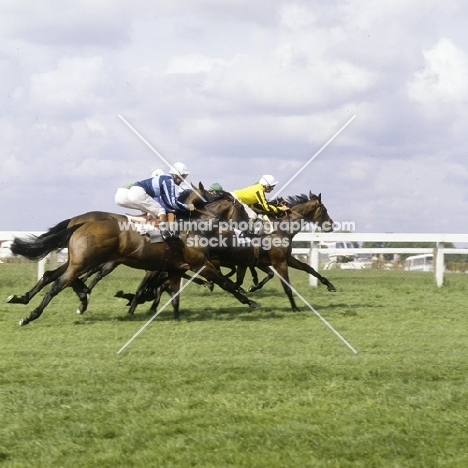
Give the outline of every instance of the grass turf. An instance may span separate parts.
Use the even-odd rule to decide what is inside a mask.
[[[468,321],[466,311],[468,284],[465,274],[447,274],[445,287],[437,289],[430,274],[408,272],[335,270],[326,273],[339,291],[334,294],[308,287],[306,275],[298,273],[292,277],[293,285],[359,352],[355,355],[304,305],[299,313],[292,313],[277,277],[254,296],[264,307],[252,312],[218,289],[212,293],[192,284],[182,294],[183,321],[175,323],[168,307],[121,354],[116,353],[148,321],[147,307],[139,306],[135,317],[126,317],[124,301],[111,297],[117,289],[134,290],[143,273],[120,268],[94,290],[88,313],[78,317],[74,312],[78,301],[70,289],[56,297],[38,320],[22,328],[16,322],[40,301],[36,297],[29,306],[3,304],[0,319],[0,467],[126,466],[198,467],[463,467],[468,465],[466,438],[468,407],[467,379]],[[0,290],[5,298],[33,286],[34,270],[24,265],[0,265]]]

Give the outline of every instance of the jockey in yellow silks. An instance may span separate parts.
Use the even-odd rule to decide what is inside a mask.
[[[287,207],[275,205],[268,202],[265,197],[265,193],[270,193],[278,182],[273,176],[268,174],[262,176],[258,183],[243,189],[236,190],[232,192],[233,196],[244,205],[250,219],[257,219],[257,213],[268,213],[275,214],[281,211],[287,210]]]

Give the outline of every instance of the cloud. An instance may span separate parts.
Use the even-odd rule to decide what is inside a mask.
[[[56,118],[66,118],[82,119],[96,111],[103,102],[103,96],[105,72],[103,73],[101,57],[77,57],[60,59],[56,69],[31,75],[30,96],[34,106],[40,109],[43,116],[51,115]]]
[[[30,213],[28,219],[40,212],[34,205],[48,204],[54,207],[52,215],[44,208],[40,218],[49,226],[60,217],[94,209],[116,209],[112,198],[116,187],[141,178],[161,165],[156,155],[117,117],[121,113],[166,159],[186,161],[193,181],[218,182],[232,190],[253,182],[266,171],[286,182],[354,113],[358,118],[290,185],[291,192],[322,191],[333,216],[354,217],[368,230],[446,229],[448,218],[464,227],[456,202],[447,206],[436,199],[441,192],[449,194],[451,200],[466,200],[466,154],[468,44],[462,19],[467,8],[461,1],[435,2],[388,0],[373,3],[362,0],[253,2],[245,0],[179,0],[122,2],[79,0],[58,5],[50,1],[31,3],[14,2],[2,7],[0,22],[3,50],[0,60],[1,79],[0,158],[0,204],[11,229],[19,228],[15,213],[19,193]]]
[[[433,48],[423,52],[425,63],[423,69],[414,73],[408,84],[408,96],[411,101],[425,106],[434,108],[442,104],[457,105],[462,105],[468,101],[468,57],[466,53],[458,47],[448,38],[441,38]]]

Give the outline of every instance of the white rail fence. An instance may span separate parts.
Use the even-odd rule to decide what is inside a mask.
[[[310,243],[310,248],[293,248],[293,255],[307,255],[309,263],[315,270],[319,271],[319,252],[325,253],[325,249],[319,249],[320,242],[400,242],[404,243],[413,242],[425,242],[434,244],[434,248],[410,248],[406,247],[386,248],[354,248],[345,249],[347,254],[420,254],[429,253],[433,254],[433,268],[435,280],[438,287],[443,286],[444,274],[444,255],[449,254],[468,254],[468,248],[443,248],[444,243],[456,243],[468,244],[468,234],[387,233],[333,233],[311,232],[300,232],[294,237],[294,241],[305,241]],[[31,234],[39,235],[43,232],[0,231],[0,243],[12,240],[16,237],[23,237]],[[44,274],[46,258],[38,262],[38,280]],[[343,249],[335,249],[327,248],[326,253],[330,255],[343,253]],[[316,278],[310,276],[310,284],[315,287],[318,283]]]
[[[468,243],[468,234],[390,233],[344,233],[300,232],[294,237],[294,241],[306,241],[310,243],[310,248],[297,248],[293,249],[293,255],[308,255],[309,263],[317,272],[319,269],[319,252],[325,252],[328,254],[342,254],[344,249],[319,249],[320,242],[390,242],[394,243],[425,242],[434,244],[434,248],[412,248],[406,247],[384,248],[353,248],[345,249],[347,254],[433,254],[433,270],[436,283],[439,288],[443,285],[444,277],[445,263],[444,258],[445,254],[468,254],[468,248],[447,248],[443,247],[444,243]],[[318,283],[316,278],[310,276],[310,284],[316,287]]]

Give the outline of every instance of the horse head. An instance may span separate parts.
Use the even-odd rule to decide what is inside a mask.
[[[333,229],[333,221],[329,215],[325,205],[322,203],[321,194],[316,195],[309,191],[309,195],[302,194],[298,196],[289,197],[287,201],[288,206],[296,213],[297,213],[304,219],[319,226],[325,232],[331,232]]]

